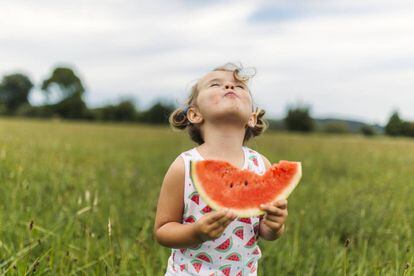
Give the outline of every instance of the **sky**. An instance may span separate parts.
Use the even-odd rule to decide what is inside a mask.
[[[139,109],[145,109],[159,99],[166,99],[181,106],[195,81],[214,68],[228,62],[239,62],[245,67],[254,67],[257,72],[250,85],[255,104],[266,110],[267,118],[282,118],[286,113],[287,107],[300,104],[309,106],[313,117],[361,120],[370,123],[385,124],[393,111],[397,110],[403,119],[414,121],[414,2],[402,0],[388,1],[381,0],[245,1],[164,1],[106,0],[36,1],[22,0],[8,1],[0,0],[0,77],[17,72],[27,74],[37,87],[30,96],[30,102],[35,105],[43,103],[44,97],[38,87],[43,79],[47,78],[56,66],[70,66],[80,76],[86,88],[85,100],[90,108],[118,102],[123,99],[133,99]]]

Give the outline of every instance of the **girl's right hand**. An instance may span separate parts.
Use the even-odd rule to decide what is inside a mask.
[[[194,225],[196,237],[202,242],[215,239],[221,236],[225,229],[231,222],[237,218],[235,214],[227,209],[223,210],[215,211],[208,213],[195,222]]]

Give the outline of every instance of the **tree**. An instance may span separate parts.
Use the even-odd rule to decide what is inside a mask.
[[[147,110],[139,114],[139,121],[147,123],[158,124],[164,124],[168,123],[168,117],[170,113],[174,110],[174,106],[170,104],[163,104],[163,103],[159,101]]]
[[[77,75],[76,75],[72,69],[64,67],[56,67],[53,71],[50,77],[44,80],[41,87],[45,94],[49,102],[49,97],[51,93],[58,94],[61,100],[74,96],[82,96],[85,90],[81,81]]]
[[[51,93],[57,94],[60,99],[56,104],[49,105],[48,109],[52,110],[53,113],[65,118],[77,119],[84,118],[88,115],[88,110],[86,105],[82,98],[85,91],[83,84],[79,78],[72,69],[63,67],[56,67],[53,71],[50,77],[44,80],[42,85],[42,89],[45,93],[49,102],[49,97]]]
[[[404,121],[400,119],[399,115],[397,111],[394,111],[385,127],[385,132],[387,135],[396,136],[403,135],[404,133]]]
[[[366,125],[363,126],[359,129],[360,133],[361,133],[366,136],[372,136],[376,134],[375,130],[370,126]]]
[[[290,107],[284,120],[287,129],[293,131],[309,132],[314,130],[315,127],[314,122],[309,113],[310,113],[310,107],[304,106],[298,106],[296,107]]]
[[[115,105],[110,105],[94,109],[92,112],[97,120],[123,121],[135,121],[137,116],[137,112],[134,104],[132,100],[122,100],[119,104]]]
[[[5,114],[13,114],[20,106],[25,105],[30,105],[28,97],[33,85],[28,77],[19,73],[15,73],[17,74],[6,75],[2,80],[0,84],[0,105],[2,105],[5,110]]]

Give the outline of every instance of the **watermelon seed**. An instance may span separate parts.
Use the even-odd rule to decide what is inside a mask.
[[[245,186],[249,185],[248,184],[247,179],[244,183]]]
[[[233,186],[233,183],[230,183],[230,188],[234,187]]]

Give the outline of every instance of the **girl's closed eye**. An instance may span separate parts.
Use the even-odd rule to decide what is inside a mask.
[[[218,86],[220,84],[216,83],[213,83],[210,87],[217,85]]]

